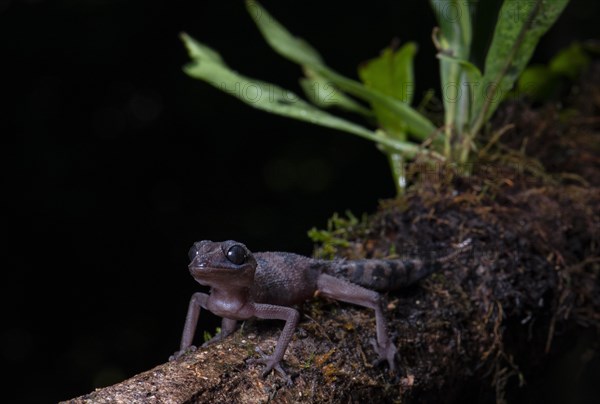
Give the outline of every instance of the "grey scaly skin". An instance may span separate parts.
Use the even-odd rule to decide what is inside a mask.
[[[470,240],[461,243],[454,252],[444,257],[428,260],[415,259],[395,260],[366,259],[362,260],[320,260],[285,252],[273,252],[251,253],[244,244],[231,240],[222,242],[202,241],[196,242],[190,250],[189,270],[196,281],[211,288],[209,293],[193,293],[189,306],[179,350],[170,359],[176,359],[192,347],[192,343],[201,307],[223,318],[221,332],[203,345],[220,341],[235,331],[237,321],[255,317],[265,319],[279,319],[286,321],[273,355],[250,361],[266,364],[263,377],[274,369],[291,383],[280,364],[296,327],[300,316],[298,311],[292,307],[316,296],[321,296],[374,309],[376,319],[376,338],[373,345],[381,360],[388,362],[391,372],[396,370],[396,348],[389,337],[383,313],[381,295],[376,291],[392,291],[412,284],[427,276],[470,248]]]

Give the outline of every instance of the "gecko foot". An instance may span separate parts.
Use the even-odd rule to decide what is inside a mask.
[[[182,350],[177,351],[172,355],[170,356],[168,360],[171,361],[178,359],[186,353],[196,351],[197,347],[193,345],[190,346]]]
[[[261,358],[253,358],[247,359],[246,363],[253,364],[258,363],[266,365],[265,369],[262,373],[263,378],[267,376],[273,369],[285,380],[287,385],[291,386],[293,383],[289,375],[285,371],[281,365],[280,361],[276,360],[271,356],[266,355],[259,347],[255,347],[255,351],[261,355]]]
[[[397,349],[394,344],[390,341],[384,346],[379,345],[375,339],[371,339],[371,343],[375,351],[379,355],[379,359],[374,362],[374,365],[378,365],[385,361],[387,361],[389,368],[392,373],[396,373],[396,359]]]

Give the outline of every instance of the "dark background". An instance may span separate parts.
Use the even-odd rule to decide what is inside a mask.
[[[278,56],[265,44],[240,1],[93,0],[25,1],[0,0],[0,57],[3,109],[0,130],[9,142],[6,147],[4,239],[8,254],[2,285],[2,329],[0,333],[0,358],[9,375],[4,380],[3,398],[27,402],[47,402],[66,399],[115,382],[163,362],[177,348],[189,297],[198,288],[187,272],[187,252],[194,240],[238,239],[254,250],[288,250],[310,255],[313,246],[306,233],[312,226],[325,227],[328,216],[348,209],[357,214],[375,211],[379,199],[395,195],[386,161],[371,143],[349,135],[259,112],[206,84],[185,76],[180,68],[188,59],[177,33],[184,31],[221,52],[228,64],[244,74],[276,83],[299,93],[300,68]],[[429,35],[435,22],[427,2],[405,1],[336,2],[263,0],[265,7],[294,33],[305,38],[319,50],[331,67],[352,78],[359,63],[374,56],[394,38],[419,41],[420,47],[416,62],[416,101],[426,89],[437,86],[437,64]],[[600,14],[597,1],[573,0],[563,18],[542,42],[534,57],[541,62],[573,40],[597,36],[593,21]]]

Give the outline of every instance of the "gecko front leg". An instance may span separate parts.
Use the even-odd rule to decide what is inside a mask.
[[[392,372],[396,370],[396,357],[397,349],[389,337],[381,304],[381,295],[378,293],[347,281],[327,274],[320,274],[317,280],[318,291],[319,295],[373,309],[375,311],[377,340],[372,343],[381,360],[387,361]]]
[[[204,293],[198,292],[192,295],[189,304],[179,350],[169,357],[170,362],[182,356],[187,351],[196,349],[196,347],[192,345],[193,338],[195,333],[200,312],[202,308],[206,308],[206,304],[210,296]]]
[[[295,309],[290,307],[274,305],[253,303],[254,312],[254,316],[263,319],[278,319],[286,321],[284,328],[279,338],[273,355],[267,356],[260,351],[262,358],[248,360],[249,363],[261,363],[267,366],[261,375],[264,377],[269,374],[271,370],[276,370],[286,381],[288,385],[292,384],[291,380],[282,367],[280,362],[282,361],[284,354],[296,328],[299,320],[299,312]]]

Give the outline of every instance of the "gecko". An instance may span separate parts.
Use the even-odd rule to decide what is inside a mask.
[[[291,383],[281,364],[285,352],[292,338],[300,317],[298,310],[294,306],[318,296],[358,305],[374,310],[376,325],[376,338],[372,342],[375,351],[379,356],[378,362],[387,362],[391,372],[395,372],[397,349],[389,336],[384,316],[381,292],[395,290],[411,285],[432,273],[470,248],[470,238],[457,245],[454,251],[444,257],[425,259],[369,259],[351,260],[339,259],[329,260],[317,259],[286,252],[262,252],[252,253],[244,244],[232,240],[217,242],[207,240],[196,242],[189,251],[189,270],[196,282],[210,287],[210,293],[197,292],[191,296],[179,350],[168,359],[175,360],[187,351],[195,349],[192,343],[201,309],[207,310],[222,318],[221,331],[202,346],[218,342],[234,332],[238,321],[252,318],[284,320],[285,324],[272,355],[268,356],[257,349],[263,358],[249,359],[250,363],[264,364],[263,378],[274,370]]]

